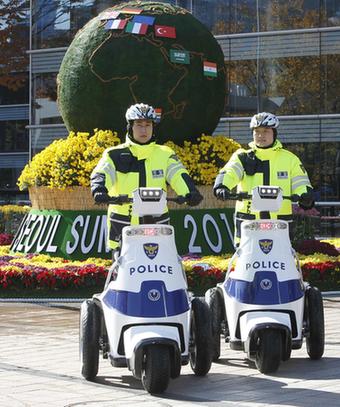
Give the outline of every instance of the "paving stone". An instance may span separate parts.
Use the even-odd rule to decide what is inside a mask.
[[[220,361],[213,364],[209,374],[203,378],[194,376],[189,366],[183,366],[180,377],[170,382],[167,392],[158,397],[147,394],[140,384],[126,368],[113,368],[107,360],[100,360],[99,372],[96,382],[87,382],[80,375],[79,349],[78,340],[79,314],[78,307],[53,307],[23,304],[0,304],[0,407],[38,407],[42,406],[57,407],[71,407],[92,406],[99,407],[129,405],[192,407],[192,406],[209,407],[218,404],[222,406],[269,407],[283,406],[305,407],[316,406],[321,403],[328,407],[340,406],[340,326],[339,322],[340,298],[324,299],[326,328],[326,343],[324,357],[319,361],[309,361],[305,345],[299,350],[294,350],[289,361],[281,363],[279,371],[272,375],[263,375],[256,370],[254,363],[247,361],[243,352],[230,350],[227,344],[221,343],[222,352]]]

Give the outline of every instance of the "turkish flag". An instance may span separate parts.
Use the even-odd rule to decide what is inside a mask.
[[[154,27],[155,31],[155,35],[159,37],[176,38],[176,29],[174,28],[176,27],[155,25]]]

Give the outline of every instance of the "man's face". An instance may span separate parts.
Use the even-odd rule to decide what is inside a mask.
[[[149,120],[139,119],[134,121],[132,128],[133,134],[133,139],[137,142],[143,144],[147,143],[151,138],[153,133],[153,124],[152,120]]]
[[[255,144],[259,147],[267,147],[269,146],[273,143],[274,139],[274,133],[272,128],[264,127],[253,128],[253,136]]]

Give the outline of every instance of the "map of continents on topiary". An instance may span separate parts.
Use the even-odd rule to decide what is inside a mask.
[[[223,52],[216,40],[207,28],[185,9],[164,3],[139,1],[132,1],[125,3],[121,3],[106,10],[90,21],[76,34],[65,55],[58,76],[58,103],[64,121],[69,131],[92,131],[96,128],[116,130],[123,141],[126,132],[125,111],[131,104],[145,102],[161,110],[161,120],[157,128],[157,135],[160,142],[171,140],[178,144],[182,144],[184,140],[194,140],[203,133],[210,134],[214,131],[224,109],[225,97],[225,72]],[[149,16],[154,18],[153,24],[147,26],[145,34],[135,34],[127,32],[127,25],[122,29],[107,29],[107,12],[119,11],[117,19],[126,19],[131,23],[137,14],[131,14],[127,8],[137,9],[138,16]],[[176,38],[170,38],[156,35],[156,26],[174,27]],[[172,62],[170,56],[170,51],[188,51],[186,63]],[[216,64],[217,72],[216,76],[207,76],[203,68],[206,62]]]

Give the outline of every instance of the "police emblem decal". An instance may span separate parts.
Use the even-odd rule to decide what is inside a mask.
[[[263,279],[260,283],[261,288],[264,290],[268,290],[272,288],[272,283],[270,279]]]
[[[261,239],[260,238],[259,243],[260,248],[264,254],[268,254],[272,249],[273,245],[273,240],[269,239]]]
[[[157,169],[159,170],[152,170],[152,177],[155,178],[162,178],[164,175],[164,173],[162,169]]]
[[[278,171],[277,174],[277,178],[280,179],[288,179],[288,172],[286,171]]]
[[[146,243],[142,245],[145,253],[149,259],[154,259],[158,253],[159,245],[155,243]]]
[[[149,300],[154,302],[159,300],[161,297],[161,296],[160,292],[156,289],[152,289],[150,290],[149,290],[148,294],[148,298]]]

